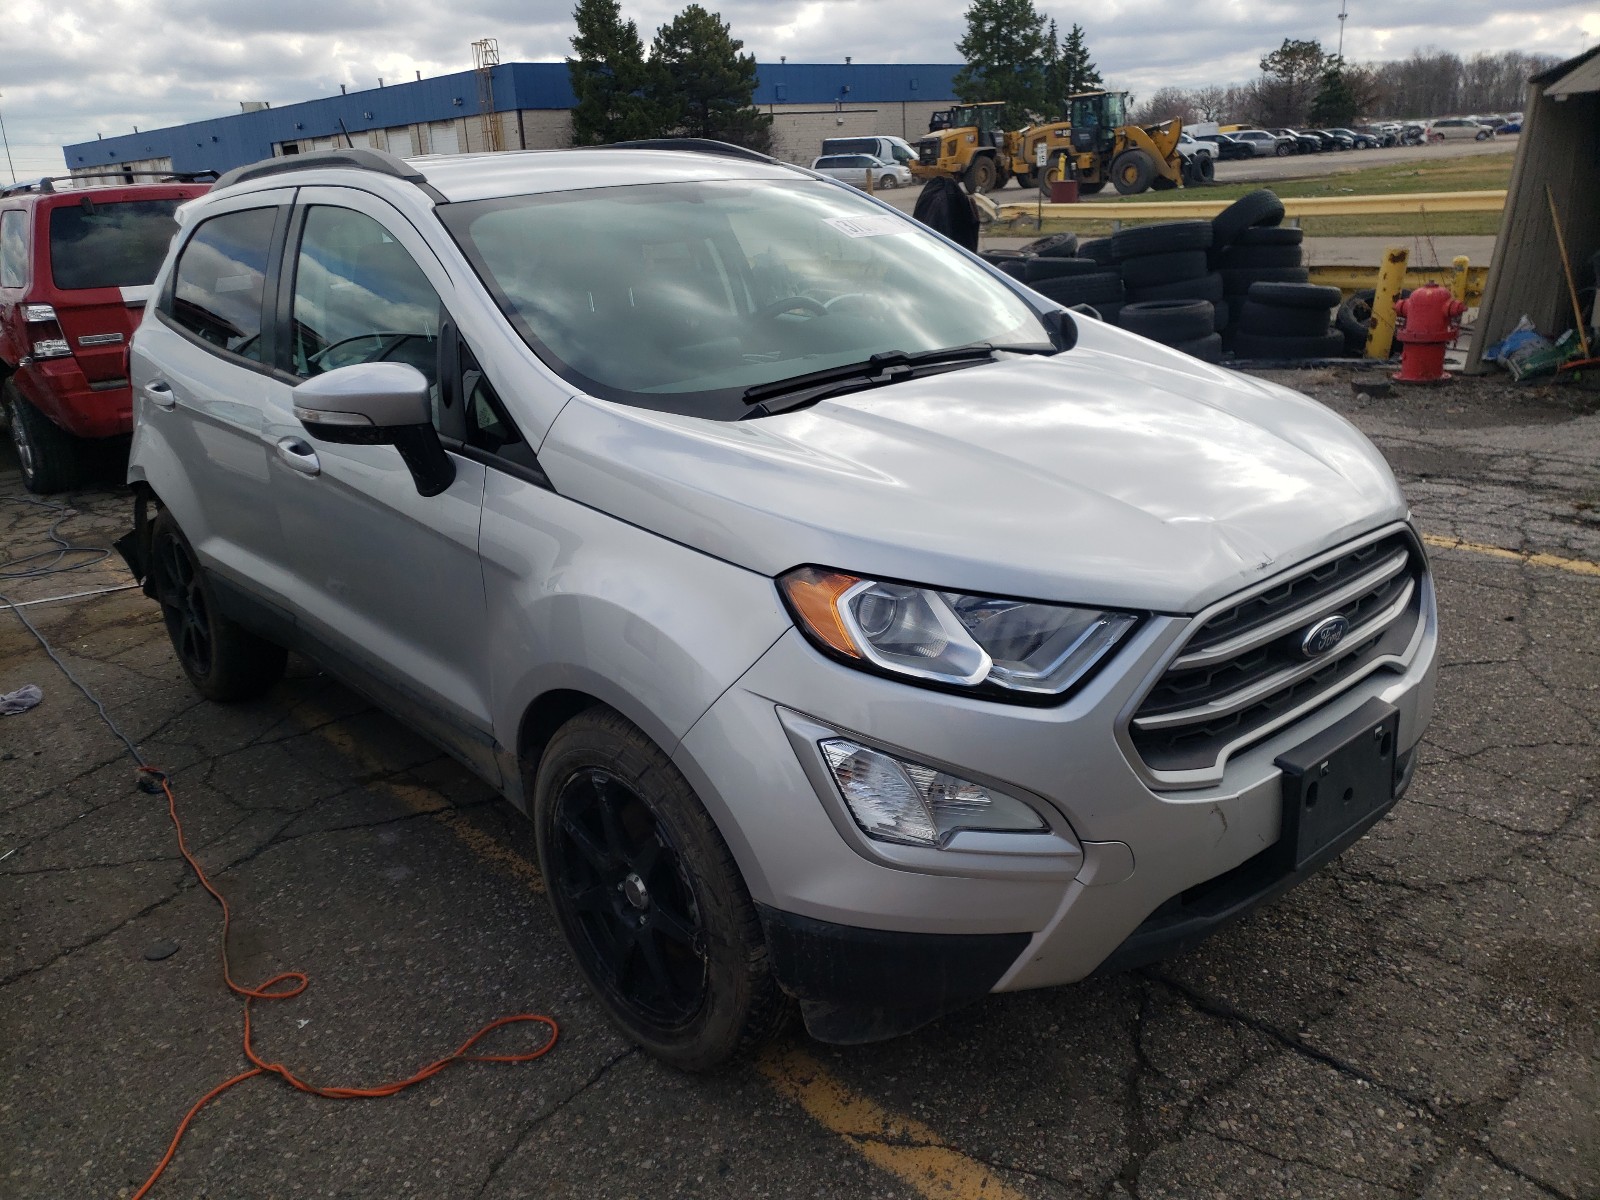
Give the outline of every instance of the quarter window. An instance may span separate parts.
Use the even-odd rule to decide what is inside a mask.
[[[275,208],[259,208],[224,214],[203,222],[185,245],[176,267],[169,315],[173,321],[205,342],[254,361],[262,361],[263,300],[268,259],[277,212]]]
[[[27,283],[26,258],[26,215],[23,210],[13,209],[0,214],[0,287],[21,287]]]
[[[376,220],[355,211],[328,206],[308,208],[295,270],[292,343],[295,373],[307,377],[359,362],[388,361],[413,365],[434,385],[438,377],[437,354],[442,302],[415,260]]]

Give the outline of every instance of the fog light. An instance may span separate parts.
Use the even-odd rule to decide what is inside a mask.
[[[835,780],[857,824],[870,836],[881,840],[931,846],[941,845],[954,833],[963,830],[1019,832],[1046,832],[1049,826],[1027,803],[1002,791],[954,776],[929,766],[889,755],[843,738],[831,738],[820,743]]]

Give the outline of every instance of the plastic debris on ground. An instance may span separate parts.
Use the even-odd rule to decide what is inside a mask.
[[[23,713],[38,705],[43,699],[43,691],[38,685],[28,684],[12,692],[0,694],[0,715],[11,715]]]

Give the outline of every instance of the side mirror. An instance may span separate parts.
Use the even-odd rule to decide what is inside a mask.
[[[1051,340],[1059,352],[1070,350],[1076,345],[1078,338],[1077,324],[1068,310],[1056,309],[1043,314],[1042,321],[1049,332]]]
[[[292,392],[294,414],[314,439],[335,444],[394,445],[409,470],[420,495],[433,496],[445,491],[455,479],[455,466],[441,445],[431,419],[430,384],[417,368],[403,363],[369,362],[338,368],[313,377],[297,385]]]

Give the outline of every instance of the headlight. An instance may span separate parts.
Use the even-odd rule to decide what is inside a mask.
[[[856,665],[941,686],[1036,703],[1059,699],[1101,662],[1138,622],[1134,614],[966,594],[867,579],[821,568],[801,567],[779,578],[779,585],[802,631],[823,651]]]

